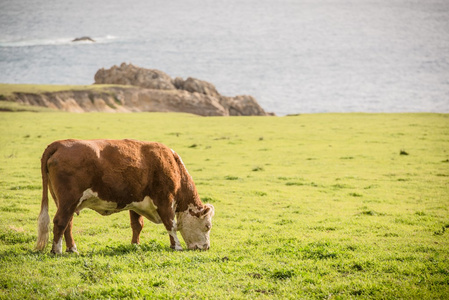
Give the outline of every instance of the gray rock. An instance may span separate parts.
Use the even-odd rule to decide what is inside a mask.
[[[72,40],[72,42],[87,41],[91,42],[95,42],[96,41],[91,38],[87,36],[83,36],[83,37],[76,38]]]
[[[172,111],[182,111],[189,112],[200,115],[224,115],[243,116],[258,115],[260,116],[273,115],[264,111],[263,109],[252,96],[245,96],[227,97],[220,94],[212,83],[194,78],[190,77],[185,80],[179,77],[173,79],[168,75],[162,71],[137,67],[131,64],[122,63],[120,66],[114,66],[109,69],[100,68],[95,75],[95,84],[112,84],[129,85],[149,89],[171,91],[170,93],[165,93],[145,92],[146,94],[151,93],[153,98],[153,105],[157,102],[159,107]],[[176,102],[177,107],[173,106]]]
[[[152,89],[169,90],[177,90],[174,85],[170,76],[163,72],[158,70],[146,69],[137,67],[131,64],[122,63],[120,67],[114,66],[109,69],[105,69],[103,68],[97,71],[94,77],[95,81],[95,84],[114,84],[129,85]]]

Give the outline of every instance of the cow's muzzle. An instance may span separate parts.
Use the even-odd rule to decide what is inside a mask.
[[[195,247],[190,248],[190,250],[194,250],[203,251],[209,250],[210,246],[207,244],[205,244],[201,247],[197,245],[193,246]]]

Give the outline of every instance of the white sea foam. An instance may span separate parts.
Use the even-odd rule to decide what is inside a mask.
[[[70,45],[90,45],[95,43],[89,40],[73,42],[76,37],[64,37],[62,38],[48,38],[28,39],[30,38],[7,40],[0,40],[0,47],[22,47],[43,46],[47,46]],[[112,35],[107,35],[102,37],[90,37],[97,43],[109,43],[117,39],[117,37]]]

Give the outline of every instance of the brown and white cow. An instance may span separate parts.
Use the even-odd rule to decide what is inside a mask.
[[[192,178],[185,167],[179,155],[163,144],[133,140],[63,140],[54,142],[47,147],[42,156],[41,163],[43,190],[41,209],[38,220],[38,238],[36,249],[43,250],[49,240],[48,187],[57,206],[53,230],[54,236],[52,253],[62,253],[62,239],[64,234],[67,252],[78,252],[72,235],[73,215],[85,208],[91,208],[103,216],[125,210],[129,210],[133,234],[131,243],[138,243],[144,217],[155,223],[163,223],[169,235],[172,249],[182,250],[176,231],[180,231],[188,248],[206,250],[210,247],[211,220],[214,213],[214,206],[201,202]]]

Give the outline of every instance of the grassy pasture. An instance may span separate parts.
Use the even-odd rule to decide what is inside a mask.
[[[97,113],[75,114],[52,112],[32,113],[0,113],[0,299],[44,299],[161,298],[240,299],[244,298],[315,299],[381,298],[386,299],[448,299],[449,293],[449,114],[320,114],[285,117],[230,117],[206,118],[183,114],[140,113],[132,114],[105,114]],[[123,212],[105,218],[87,209],[74,219],[74,237],[81,255],[55,255],[33,252],[41,193],[40,156],[48,143],[63,138],[129,138],[160,141],[175,149],[182,157],[195,182],[204,202],[212,203],[216,209],[211,236],[211,250],[204,252],[189,251],[175,252],[169,249],[169,240],[163,226],[146,221],[139,246],[130,245],[131,233],[128,214]],[[51,202],[50,213],[54,216],[55,206]]]

